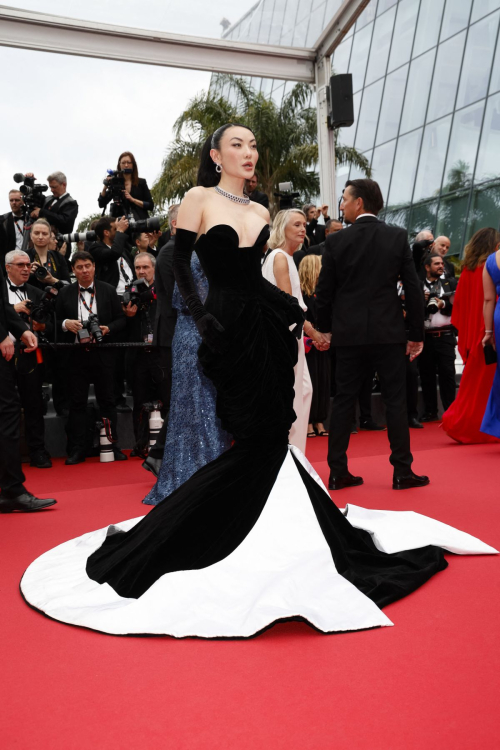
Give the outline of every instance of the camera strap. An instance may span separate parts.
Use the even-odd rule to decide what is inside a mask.
[[[51,276],[55,274],[57,270],[54,262],[51,256],[49,251],[47,255],[47,263],[44,265],[41,261],[39,255],[35,250],[34,260],[42,267],[44,267],[50,272]]]
[[[79,292],[80,302],[83,307],[87,310],[89,314],[93,313],[92,307],[93,308],[94,301],[95,297],[95,283],[94,281],[93,291],[92,289],[91,295],[90,308],[88,305],[82,293],[82,289],[80,288]],[[83,321],[83,314],[81,317]]]
[[[123,277],[127,285],[130,281],[131,281],[133,277],[128,274],[125,268],[124,262],[123,261],[123,257],[120,257],[120,270]]]

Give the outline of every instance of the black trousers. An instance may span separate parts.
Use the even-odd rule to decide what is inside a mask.
[[[164,420],[164,426],[167,421],[170,406],[171,388],[171,376],[172,360],[170,347],[155,347],[150,349],[129,349],[128,354],[127,370],[130,374],[133,399],[133,410],[134,432],[137,441],[139,434],[139,423],[142,407],[145,403],[159,399],[163,405],[161,412]],[[163,427],[158,439],[160,439],[164,431]]]
[[[351,427],[355,417],[355,404],[362,385],[371,367],[375,367],[380,379],[381,393],[386,409],[387,430],[391,449],[390,461],[394,468],[394,476],[404,476],[410,472],[413,459],[410,450],[410,442],[406,404],[406,381],[405,344],[387,344],[375,346],[348,346],[336,347],[336,382],[337,392],[335,396],[330,420],[328,460],[332,476],[341,476],[347,473],[347,451],[349,443]]]
[[[360,422],[368,421],[372,419],[371,410],[371,404],[373,381],[375,370],[372,363],[366,362],[366,374],[360,386],[358,397],[360,412]],[[335,396],[337,392],[336,379],[336,364],[337,360],[335,347],[331,347],[330,351],[331,353],[331,385],[330,390],[331,396]],[[356,425],[355,413],[354,413],[352,425]]]
[[[15,497],[26,491],[24,486],[25,476],[22,470],[20,451],[20,403],[16,384],[15,365],[13,360],[7,362],[0,353],[0,490],[4,496]]]
[[[42,376],[43,366],[38,364],[34,353],[25,355],[21,353],[17,359],[15,370],[15,378],[24,414],[25,435],[29,451],[31,456],[40,451],[45,450],[44,405],[42,390],[43,380]]]
[[[418,418],[418,358],[412,361],[410,361],[409,355],[406,358],[406,379],[407,401],[407,412],[409,418]]]
[[[445,412],[455,399],[456,392],[455,369],[455,357],[456,337],[452,332],[436,337],[426,333],[423,351],[417,360],[420,373],[423,399],[426,413],[437,414],[438,410],[436,372],[438,377],[441,398]]]
[[[70,402],[70,410],[67,429],[68,437],[68,454],[85,453],[86,410],[88,399],[89,385],[93,383],[97,402],[101,416],[109,419],[112,426],[113,436],[117,439],[116,428],[116,412],[114,390],[114,350],[99,350],[82,348],[70,351],[69,364]]]

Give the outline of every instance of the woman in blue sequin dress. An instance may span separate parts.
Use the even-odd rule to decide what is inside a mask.
[[[172,347],[172,395],[164,454],[157,482],[142,503],[156,505],[191,477],[196,471],[216,458],[231,446],[231,437],[223,430],[215,413],[216,390],[213,384],[203,373],[198,357],[198,349],[201,343],[201,338],[176,284],[171,304],[178,312]],[[192,254],[191,269],[199,296],[204,302],[208,292],[208,282],[201,268],[197,254]]]

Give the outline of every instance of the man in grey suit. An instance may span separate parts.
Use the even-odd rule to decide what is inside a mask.
[[[321,271],[316,292],[318,330],[323,333],[323,346],[333,345],[336,350],[336,393],[330,420],[328,461],[330,468],[329,489],[337,490],[362,484],[364,479],[351,475],[347,467],[347,452],[356,399],[368,367],[372,362],[380,378],[382,396],[386,409],[387,427],[391,450],[390,460],[394,468],[393,489],[402,489],[424,486],[429,483],[428,477],[413,473],[406,403],[406,355],[412,360],[422,352],[424,329],[424,300],[405,230],[387,225],[376,217],[383,206],[383,198],[378,184],[369,179],[347,181],[341,207],[349,228],[327,236]],[[398,294],[397,283],[400,278],[405,290],[406,322]]]

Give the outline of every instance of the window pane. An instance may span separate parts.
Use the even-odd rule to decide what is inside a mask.
[[[412,206],[408,228],[409,235],[412,240],[420,231],[427,230],[433,231],[436,224],[437,204],[437,200],[429,202],[415,205]]]
[[[458,81],[460,73],[460,67],[465,40],[466,32],[464,31],[446,42],[439,46],[438,50],[427,119],[427,121],[431,121],[453,111]]]
[[[389,66],[388,70],[393,70],[398,67],[407,62],[410,58],[411,51],[415,29],[418,9],[418,3],[413,0],[401,0],[398,7],[390,58]]]
[[[373,30],[373,24],[368,25],[354,35],[354,39],[349,71],[353,76],[353,91],[358,91],[363,87],[371,35]]]
[[[475,175],[475,182],[479,182],[500,176],[500,94],[488,98],[486,109],[481,141]]]
[[[480,18],[497,9],[500,8],[500,0],[474,0],[474,3],[471,20],[471,23],[473,23]]]
[[[366,78],[366,85],[378,79],[386,73],[387,64],[393,28],[396,8],[392,9],[377,19],[375,23],[374,32]]]
[[[472,0],[450,0],[446,3],[440,39],[443,40],[449,37],[467,27],[469,22],[469,18]]]
[[[395,139],[376,148],[373,153],[372,165],[373,179],[377,181],[379,185],[385,202],[387,198],[389,183],[394,157],[396,142]]]
[[[282,32],[281,37],[280,44],[285,46],[291,44],[295,28],[297,17],[297,11],[299,4],[299,0],[288,0],[286,11],[284,15]]]
[[[439,193],[441,186],[445,156],[447,148],[452,117],[450,116],[426,126],[424,133],[413,201],[419,201]]]
[[[457,108],[465,106],[486,96],[491,68],[492,59],[496,40],[500,11],[470,27],[467,42],[458,95]]]
[[[356,132],[361,96],[361,92],[357,92],[353,97],[354,121],[353,126],[340,129],[339,138],[342,145],[352,146],[354,143],[354,139]]]
[[[269,39],[269,44],[279,44],[281,38],[286,7],[286,0],[276,0],[273,13]]]
[[[352,180],[355,179],[363,178],[366,176],[363,170],[353,165],[351,165],[350,173],[348,178]],[[369,164],[371,162],[372,154],[371,150],[364,153],[363,156],[367,159]]]
[[[380,106],[383,84],[383,79],[364,89],[355,144],[356,148],[361,151],[365,151],[373,146],[374,142]]]
[[[379,2],[377,10],[377,15],[380,15],[393,6],[397,3],[397,0],[379,0]]]
[[[420,129],[399,138],[398,142],[394,167],[390,188],[389,201],[392,205],[406,204],[410,202],[412,196],[418,157],[422,135],[422,129]]]
[[[442,13],[444,4],[444,0],[421,0],[420,8],[413,52],[413,58],[417,56],[431,48],[437,44]]]
[[[387,76],[385,86],[376,141],[377,144],[382,143],[396,137],[398,133],[407,75],[409,66],[406,65]]]
[[[424,122],[435,55],[435,48],[427,53],[411,62],[407,88],[405,98],[400,132],[404,133],[417,127],[421,126]]]
[[[497,46],[494,63],[493,62],[492,74],[489,93],[491,94],[496,92],[500,90],[500,41],[497,41]]]
[[[484,227],[498,227],[498,218],[500,214],[500,182],[496,184],[482,187],[474,190],[471,207],[469,214],[467,225],[467,233],[465,239],[467,243],[476,231]]]
[[[484,101],[471,106],[455,114],[445,172],[445,183],[443,187],[443,192],[447,192],[470,185],[474,166],[484,106]]]
[[[353,38],[352,36],[348,39],[344,40],[334,52],[332,71],[336,74],[340,74],[347,73]]]
[[[381,217],[387,224],[401,227],[406,229],[408,226],[409,215],[410,211],[409,207],[391,207],[389,205],[387,209]]]
[[[307,33],[306,42],[306,47],[313,47],[315,43],[321,34],[325,26],[325,6],[321,6],[310,15],[309,26]]]
[[[356,23],[356,31],[358,31],[369,23],[374,20],[376,13],[377,0],[371,0],[368,5],[363,11],[359,17]]]
[[[461,254],[464,238],[465,227],[469,197],[469,189],[463,190],[449,196],[443,196],[439,206],[435,236],[443,235],[449,237],[451,241],[450,254]]]

